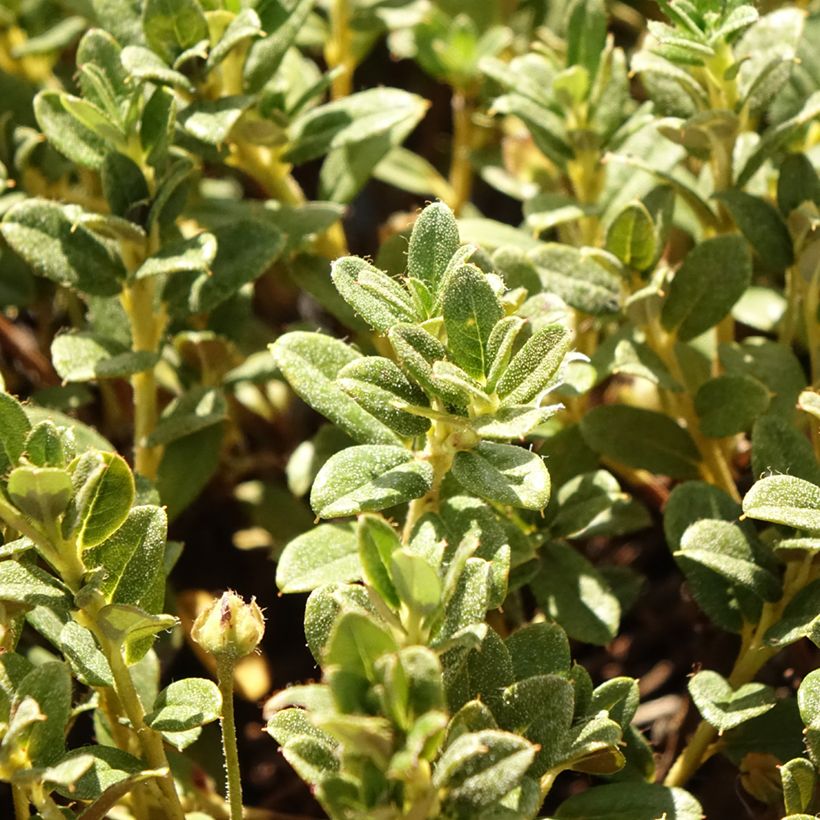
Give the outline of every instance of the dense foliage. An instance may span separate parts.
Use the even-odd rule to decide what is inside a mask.
[[[252,525],[236,535],[272,547],[281,593],[306,593],[304,633],[320,679],[276,692],[264,705],[272,756],[279,749],[330,818],[413,818],[699,820],[700,766],[722,754],[739,770],[738,802],[766,817],[809,818],[820,809],[820,674],[807,653],[795,654],[789,679],[765,678],[769,660],[820,640],[820,35],[818,3],[666,0],[653,4],[576,0],[19,0],[0,7],[0,215],[0,387],[0,770],[15,818],[240,818],[243,814],[233,693],[265,632],[260,608],[229,592],[191,612],[168,583],[184,545],[168,538],[168,524],[196,506],[214,476],[242,503]],[[615,641],[647,586],[634,566],[597,560],[605,545],[629,542],[639,551],[668,550],[711,632],[734,633],[735,661],[690,675],[687,695],[699,716],[672,759],[659,762],[636,721],[640,682],[624,675],[596,679],[573,657]],[[448,170],[406,145],[432,105],[420,94],[371,82],[366,63],[382,52],[411,65],[452,102]],[[374,179],[414,196],[409,213],[374,213],[381,242],[352,256],[346,233]],[[205,725],[220,720],[227,777],[224,796],[194,763]],[[161,663],[178,651],[184,634],[198,649],[203,676],[163,681]]]

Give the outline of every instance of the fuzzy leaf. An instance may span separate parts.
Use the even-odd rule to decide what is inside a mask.
[[[695,409],[700,419],[701,430],[705,436],[720,437],[733,435],[748,430],[752,425],[757,417],[764,413],[769,403],[769,393],[765,386],[751,377],[726,375],[717,377],[706,382],[699,388],[695,396]]]
[[[769,687],[759,683],[748,683],[734,690],[723,677],[715,672],[706,669],[691,677],[688,686],[689,692],[701,714],[708,723],[717,729],[720,734],[766,712],[775,705],[774,691]]]
[[[554,816],[559,820],[657,820],[662,817],[666,820],[703,820],[703,811],[698,801],[687,792],[679,788],[670,788],[655,784],[641,783],[617,783],[601,785],[563,801]]]
[[[93,333],[80,331],[59,334],[52,342],[51,355],[54,366],[61,378],[67,382],[82,382],[105,378],[125,378],[152,368],[159,361],[159,354],[148,351],[133,351],[119,342],[99,336]]]
[[[169,732],[183,732],[213,722],[220,717],[222,709],[222,700],[219,689],[212,681],[199,678],[187,678],[173,683],[160,692],[154,704],[153,710],[145,716],[145,723],[156,731]]]
[[[820,487],[802,479],[786,475],[778,475],[765,478],[755,483],[743,499],[743,512],[747,517],[813,532],[820,532]]]
[[[411,452],[401,447],[382,445],[362,445],[348,448],[334,455],[324,464],[316,478],[311,493],[311,506],[320,518],[332,518],[385,509],[421,496],[431,488],[433,474],[432,467],[426,462],[415,460]]]
[[[685,342],[692,339],[714,326],[725,317],[750,284],[752,271],[751,260],[747,245],[739,236],[728,235],[705,240],[689,252],[672,280],[662,311],[662,323],[667,330],[675,330],[679,339]]]
[[[287,378],[296,393],[314,409],[335,423],[357,441],[378,444],[398,444],[399,440],[395,433],[364,409],[333,382],[343,367],[361,356],[344,342],[318,334],[298,331],[281,336],[271,348],[274,360]]]
[[[692,478],[698,475],[699,453],[689,433],[667,416],[650,410],[622,405],[602,405],[589,411],[581,422],[581,431],[587,444],[594,450],[608,457],[634,468],[643,469],[681,479]]]
[[[119,293],[126,274],[123,262],[86,228],[71,221],[62,207],[56,203],[38,199],[27,199],[10,209],[4,217],[0,231],[11,247],[39,273],[57,283],[96,296],[113,296]]]
[[[481,378],[489,372],[488,342],[493,329],[504,313],[501,305],[490,284],[479,269],[471,265],[463,265],[445,277],[442,310],[447,337],[447,347],[454,361],[473,377]]]
[[[276,576],[276,583],[281,592],[286,593],[310,591],[330,582],[346,582],[359,579],[361,574],[356,533],[351,524],[323,524],[299,536],[288,543],[279,559]]]
[[[483,498],[520,508],[542,510],[549,501],[550,489],[550,477],[544,462],[538,455],[519,447],[482,441],[474,450],[457,452],[453,462],[452,471],[455,478],[469,491]]]
[[[407,262],[407,272],[409,276],[426,283],[431,292],[435,293],[449,263],[459,246],[459,234],[458,225],[451,210],[443,202],[435,202],[423,209],[414,223],[409,244]]]

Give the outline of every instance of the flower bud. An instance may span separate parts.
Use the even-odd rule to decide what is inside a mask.
[[[233,591],[226,591],[220,598],[215,600],[198,615],[192,628],[191,636],[202,648],[220,660],[234,660],[249,654],[255,650],[264,635],[264,617],[254,598],[248,604]]]

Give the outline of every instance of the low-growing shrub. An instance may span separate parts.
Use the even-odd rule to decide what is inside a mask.
[[[0,536],[0,779],[9,785],[7,817],[140,819],[269,817],[264,808],[244,810],[234,691],[254,700],[270,692],[260,644],[272,662],[293,638],[248,595],[191,596],[180,555],[196,551],[215,501],[238,546],[271,548],[278,591],[305,594],[304,634],[319,680],[282,687],[264,703],[269,759],[281,752],[329,818],[516,818],[696,820],[704,815],[807,818],[820,809],[820,672],[808,646],[820,646],[820,180],[815,169],[820,135],[820,6],[679,0],[626,4],[589,0],[274,0],[30,0],[0,9],[0,85],[9,101],[0,129]],[[641,705],[640,663],[601,664],[654,629],[668,645],[647,660],[661,671],[676,636],[646,595],[659,578],[674,592],[664,603],[702,636],[667,685],[676,728],[659,729],[661,696]],[[385,54],[397,60],[396,84],[451,98],[451,133],[445,157],[424,95],[380,84]],[[193,678],[167,674],[186,637],[202,668]],[[214,722],[221,726],[225,789],[213,764]],[[233,557],[225,548],[210,576],[216,589]]]

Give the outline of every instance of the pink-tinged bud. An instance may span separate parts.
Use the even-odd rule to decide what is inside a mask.
[[[213,655],[218,659],[235,660],[253,652],[261,641],[264,633],[264,617],[254,598],[247,604],[242,597],[231,591],[226,591],[220,598],[216,599],[197,616],[191,631],[192,638],[206,651]]]

